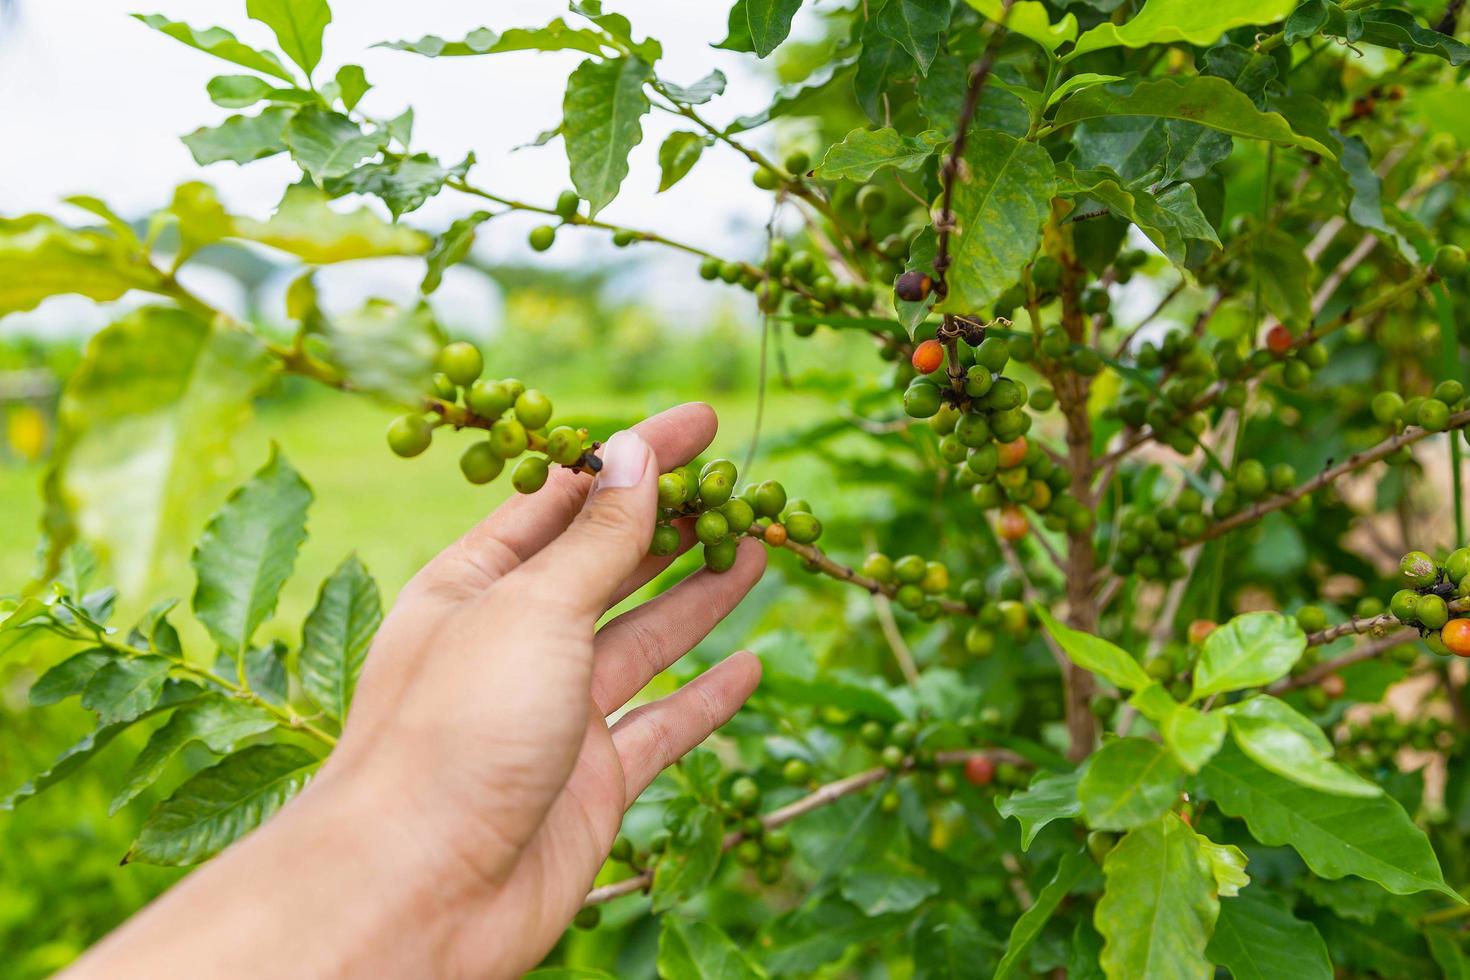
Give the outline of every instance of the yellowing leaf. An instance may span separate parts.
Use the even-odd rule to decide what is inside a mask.
[[[367,208],[345,213],[336,212],[328,205],[326,195],[312,188],[295,186],[288,191],[275,215],[266,222],[243,218],[236,219],[237,235],[294,254],[311,264],[324,264],[373,257],[422,254],[430,248],[431,238],[405,226],[388,224]]]

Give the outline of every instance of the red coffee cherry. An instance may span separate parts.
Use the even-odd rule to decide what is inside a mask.
[[[964,771],[965,778],[972,784],[979,787],[989,786],[994,777],[995,767],[992,761],[988,756],[976,754],[969,757],[965,762]]]
[[[1276,324],[1268,331],[1266,339],[1266,346],[1274,354],[1279,356],[1287,353],[1292,349],[1294,339],[1290,331],[1283,324]]]
[[[941,342],[935,339],[930,339],[922,342],[916,346],[911,358],[912,367],[920,374],[928,374],[937,370],[943,365],[945,357],[945,351]]]

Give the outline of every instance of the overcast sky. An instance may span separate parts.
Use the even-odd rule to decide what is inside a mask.
[[[209,102],[203,87],[211,75],[241,70],[157,33],[127,16],[130,12],[161,13],[197,27],[224,26],[260,47],[273,42],[268,28],[245,18],[243,0],[165,0],[141,7],[133,0],[18,0],[18,9],[2,30],[0,49],[0,214],[57,209],[59,198],[76,193],[96,194],[130,217],[165,203],[177,182],[203,178],[217,187],[229,206],[241,213],[264,216],[296,173],[288,161],[277,158],[242,167],[224,163],[200,170],[177,137],[229,114]],[[567,12],[565,2],[541,0],[470,4],[459,0],[336,0],[320,76],[328,77],[341,62],[361,63],[374,87],[361,105],[370,115],[391,116],[410,104],[416,109],[415,147],[455,162],[473,148],[480,162],[474,177],[483,187],[534,202],[549,202],[568,184],[565,154],[559,140],[539,149],[510,150],[559,122],[565,76],[582,55],[530,53],[432,60],[370,46],[377,41],[437,34],[453,40],[478,27],[538,26]],[[749,163],[729,150],[713,149],[681,186],[657,195],[657,145],[678,123],[666,113],[646,116],[643,143],[634,152],[623,195],[603,213],[610,220],[647,227],[735,256],[756,247],[770,198],[751,186]],[[704,0],[625,0],[608,5],[629,15],[637,31],[664,41],[663,77],[686,84],[719,66],[730,78],[729,94],[709,108],[719,123],[765,105],[773,85],[753,58],[708,47],[724,36],[727,3]],[[349,294],[368,281],[380,292],[410,294],[420,266],[391,262],[337,274],[336,281]],[[533,222],[507,222],[487,228],[480,245],[483,254],[500,259],[527,257],[523,235]],[[553,262],[585,261],[609,254],[602,234],[586,231],[565,235],[548,257]],[[456,195],[445,195],[409,219],[435,229],[477,205]],[[698,303],[708,287],[684,287],[687,276],[677,275],[676,302]],[[41,312],[79,316],[82,307],[53,301]],[[448,283],[445,302],[454,304],[456,283]],[[672,276],[688,264],[659,265]]]

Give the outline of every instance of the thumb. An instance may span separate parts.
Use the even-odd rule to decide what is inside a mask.
[[[651,447],[633,430],[616,432],[603,447],[602,468],[579,515],[565,532],[514,573],[518,587],[556,596],[558,603],[571,612],[595,619],[603,614],[619,587],[646,554],[657,514],[657,462]]]

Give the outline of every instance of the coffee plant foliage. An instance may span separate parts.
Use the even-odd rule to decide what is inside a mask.
[[[870,367],[822,422],[763,440],[753,469],[710,458],[662,475],[656,555],[696,546],[717,573],[745,534],[777,551],[782,629],[755,639],[768,664],[761,690],[723,735],[684,759],[635,806],[583,913],[544,975],[839,976],[885,968],[910,976],[1296,977],[1465,975],[1470,706],[1455,655],[1470,656],[1470,568],[1459,467],[1470,407],[1463,384],[1469,121],[1460,3],[1305,0],[879,0],[806,6],[807,35],[787,39],[802,0],[736,0],[718,48],[774,63],[787,83],[755,114],[724,112],[725,76],[666,77],[657,25],[585,0],[551,22],[384,42],[407,58],[568,57],[564,117],[524,152],[566,153],[573,185],[555,201],[530,202],[415,139],[412,109],[369,116],[363,68],[322,63],[326,0],[249,1],[244,12],[275,35],[273,48],[154,13],[140,22],[197,50],[218,115],[182,139],[202,168],[287,156],[301,172],[269,217],[231,213],[203,180],[181,185],[141,232],[90,196],[69,200],[80,222],[39,214],[0,219],[0,314],[29,310],[53,295],[150,297],[95,336],[64,391],[46,493],[41,578],[0,605],[0,655],[51,657],[28,695],[37,708],[77,697],[97,727],[0,803],[13,809],[70,776],[125,730],[144,728],[147,744],[114,783],[111,809],[157,800],[124,861],[182,867],[205,861],[289,802],[333,748],[384,606],[360,560],[344,556],[291,643],[262,639],[303,542],[313,490],[279,451],[212,516],[190,559],[197,583],[190,602],[159,601],[136,623],[114,621],[118,584],[136,587],[168,556],[158,529],[185,526],[255,401],[287,375],[394,406],[388,449],[405,458],[454,439],[464,478],[535,494],[549,479],[590,479],[605,432],[557,420],[555,358],[525,381],[500,377],[473,345],[446,337],[426,300],[505,215],[534,214],[533,251],[575,234],[686,254],[709,291],[746,290],[768,342],[793,352],[834,332],[871,347]],[[714,252],[599,217],[617,195],[678,194],[684,177],[714,153],[740,156],[775,210],[766,234]],[[245,242],[297,259],[285,334],[232,318],[184,286],[179,271],[219,242]],[[384,255],[422,258],[421,299],[329,314],[317,301],[315,269]],[[417,228],[414,212],[440,194],[476,207],[444,229]],[[822,486],[785,487],[781,461],[811,456],[832,468]],[[657,190],[626,181],[633,152],[657,154]],[[638,146],[654,110],[680,123],[656,148]],[[191,614],[208,643],[186,650],[176,624]],[[171,759],[211,759],[175,786]]]

